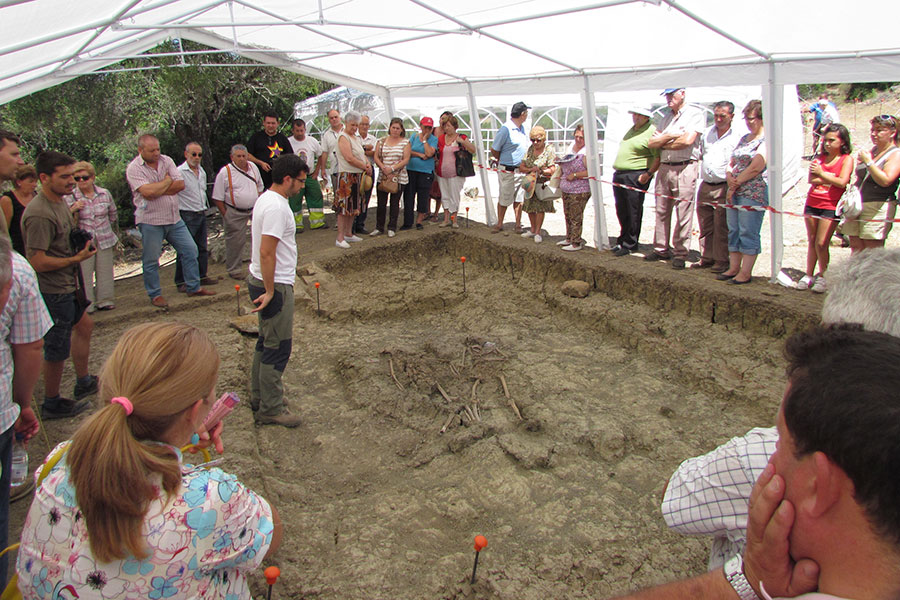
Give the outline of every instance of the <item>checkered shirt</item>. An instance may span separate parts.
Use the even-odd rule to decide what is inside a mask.
[[[84,202],[84,206],[78,212],[78,226],[92,233],[94,241],[99,249],[106,249],[114,247],[118,240],[112,229],[117,220],[117,211],[115,202],[108,191],[102,187],[94,186],[94,198],[88,198],[76,187],[72,194],[64,198],[69,206],[80,200]]]
[[[161,182],[167,174],[173,180],[182,180],[183,176],[171,158],[165,155],[160,155],[156,169],[150,167],[139,154],[128,166],[126,170],[126,177],[132,191],[135,208],[135,224],[170,225],[177,223],[180,219],[179,207],[177,194],[162,195],[153,199],[144,198],[137,190],[145,184]]]
[[[721,558],[721,564],[736,553],[741,552],[745,544],[749,499],[752,487],[761,474],[775,450],[778,438],[777,431],[773,428],[754,428],[743,436],[734,438],[707,454],[684,461],[670,478],[661,509],[667,525],[683,534],[696,535],[715,535],[716,539],[710,559],[711,568]]]
[[[5,431],[15,423],[20,411],[19,406],[12,401],[12,383],[14,368],[11,344],[26,344],[42,339],[52,326],[53,322],[41,296],[36,274],[26,259],[16,252],[12,252],[13,277],[9,298],[0,315],[0,431]]]

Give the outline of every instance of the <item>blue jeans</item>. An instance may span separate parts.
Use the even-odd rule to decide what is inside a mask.
[[[161,295],[161,290],[159,278],[159,258],[161,254],[163,239],[167,240],[175,249],[177,254],[182,260],[184,278],[188,293],[196,292],[200,287],[198,263],[198,250],[184,221],[180,220],[171,225],[159,225],[139,224],[143,245],[142,261],[144,286],[151,300]]]
[[[198,253],[198,259],[199,277],[202,279],[207,276],[208,264],[208,258],[207,241],[208,237],[207,220],[205,211],[192,211],[180,210],[180,215],[197,247]],[[180,285],[184,283],[182,260],[180,254],[176,256],[176,265],[174,282],[176,286]]]
[[[747,255],[757,255],[761,253],[760,233],[766,210],[750,211],[731,209],[727,209],[726,215],[728,230],[728,252],[737,252]],[[733,195],[731,203],[740,206],[763,207],[767,204],[745,197]]]
[[[2,474],[0,474],[0,551],[8,546],[8,537],[11,473],[11,459],[14,430],[12,425],[0,435],[0,467],[2,467]],[[7,579],[8,554],[0,558],[0,589],[5,588]]]

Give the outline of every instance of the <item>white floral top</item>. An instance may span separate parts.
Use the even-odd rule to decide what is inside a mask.
[[[208,470],[182,464],[182,487],[174,499],[165,505],[165,491],[149,505],[144,534],[149,552],[147,559],[130,559],[101,564],[92,557],[85,524],[75,498],[75,491],[69,479],[64,457],[50,472],[38,489],[24,525],[16,567],[21,591],[24,599],[170,599],[191,599],[242,600],[251,598],[245,574],[259,567],[272,541],[273,526],[271,508],[265,500],[245,487],[234,476],[215,468]]]

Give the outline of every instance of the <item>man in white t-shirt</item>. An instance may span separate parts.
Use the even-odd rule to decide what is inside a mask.
[[[303,232],[303,220],[302,205],[305,197],[309,214],[309,229],[317,229],[325,226],[322,191],[318,182],[313,176],[306,183],[299,193],[289,199],[290,205],[294,215],[297,232]],[[319,158],[323,153],[322,147],[316,139],[306,134],[306,122],[302,119],[294,119],[292,126],[292,136],[288,138],[292,148],[293,153],[297,155],[309,166],[310,170],[315,169]]]
[[[271,171],[273,185],[256,200],[251,228],[252,242],[250,273],[247,279],[248,290],[252,301],[257,305],[259,335],[252,364],[250,405],[258,425],[274,424],[289,427],[300,425],[300,416],[290,413],[284,405],[282,377],[291,353],[294,300],[293,288],[297,259],[294,216],[287,201],[304,187],[310,167],[295,154],[285,154],[275,159]]]

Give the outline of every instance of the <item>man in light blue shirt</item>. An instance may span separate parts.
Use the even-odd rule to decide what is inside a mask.
[[[527,119],[529,107],[523,102],[516,102],[510,112],[510,119],[500,129],[491,147],[491,166],[498,169],[500,187],[497,207],[498,221],[491,231],[495,233],[502,231],[504,217],[508,206],[513,205],[515,217],[515,232],[521,233],[522,204],[524,195],[522,185],[525,175],[519,171],[519,166],[525,155],[529,146],[529,140],[523,125]]]
[[[184,151],[185,161],[177,168],[184,178],[185,188],[177,194],[180,215],[197,247],[198,255],[199,274],[201,279],[201,285],[211,285],[218,282],[218,278],[211,278],[207,276],[208,261],[206,212],[209,207],[207,196],[207,175],[201,164],[203,152],[202,147],[196,142],[189,142]],[[180,292],[187,292],[182,269],[181,256],[176,256],[175,284]]]

